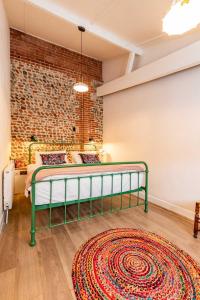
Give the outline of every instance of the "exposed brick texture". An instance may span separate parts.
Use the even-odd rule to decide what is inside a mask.
[[[83,81],[89,85],[89,92],[82,94],[76,93],[72,88],[73,84],[81,79],[81,55],[69,50],[28,35],[18,31],[11,29],[11,94],[12,134],[12,158],[23,160],[26,165],[28,159],[27,145],[29,144],[31,135],[36,135],[40,141],[52,141],[83,142],[87,143],[90,136],[97,142],[102,144],[103,99],[97,97],[95,88],[96,82],[102,81],[102,63],[94,59],[83,56]],[[77,129],[73,133],[73,127]]]

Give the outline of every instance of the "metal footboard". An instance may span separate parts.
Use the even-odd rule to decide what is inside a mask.
[[[36,179],[37,175],[41,170],[59,168],[85,167],[86,168],[92,164],[77,164],[49,166],[42,166],[36,169],[32,175],[31,190],[31,232],[30,230],[31,236],[30,245],[34,246],[36,243],[35,235],[36,231],[36,212],[39,211],[48,209],[49,215],[48,227],[51,228],[76,221],[80,221],[88,218],[92,218],[106,213],[110,213],[137,206],[143,205],[146,213],[148,212],[148,167],[146,163],[142,161],[136,162],[119,162],[95,164],[92,166],[107,165],[120,165],[124,164],[137,165],[141,165],[145,168],[142,170],[137,170],[122,172],[117,172],[100,174],[66,177],[54,179],[43,180],[39,181]],[[37,205],[36,192],[36,185],[42,182],[49,182],[49,203],[40,205]],[[60,202],[55,202],[52,197],[53,191],[53,184],[58,181],[62,181],[64,185],[64,201]],[[78,180],[77,200],[71,200],[67,199],[68,185],[70,180]],[[57,207],[64,207],[64,212],[63,221],[55,224],[52,221],[52,210]],[[89,197],[85,198],[81,198],[81,181],[83,178],[89,180]],[[100,181],[100,195],[93,197],[93,180],[98,177]],[[75,203],[77,213],[75,218],[72,219],[67,216],[67,207]],[[111,179],[111,188],[109,194],[104,194],[104,178],[109,175]],[[88,202],[89,208],[89,213],[85,216],[81,216],[81,204]],[[115,193],[114,186],[114,182],[115,176],[120,176],[120,191]],[[128,174],[129,178],[129,189],[124,191],[123,188],[123,176]],[[136,173],[137,179],[137,187],[132,190],[132,175]],[[104,204],[104,200],[110,197],[110,206],[108,210],[105,210]],[[136,192],[137,194],[137,200],[136,204],[132,205],[131,198],[132,194]],[[100,202],[98,212],[94,212],[94,206],[93,204],[96,199]],[[140,174],[144,172],[145,179],[144,186],[140,186]],[[122,202],[124,195],[128,196],[127,200],[128,204],[125,208],[122,204]],[[144,201],[140,202],[139,199],[139,192],[144,192]],[[115,207],[115,197],[120,197],[119,207]]]

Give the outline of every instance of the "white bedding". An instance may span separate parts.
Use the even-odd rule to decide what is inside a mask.
[[[112,176],[105,172],[103,173],[96,173],[81,175],[80,184],[80,199],[86,199],[92,197],[101,197],[101,174],[108,175],[103,177],[103,196],[107,195],[121,192],[121,175],[114,172],[113,181],[113,191],[112,188]],[[73,178],[67,181],[66,201],[73,201],[78,199],[78,182],[77,175],[56,175],[47,177],[42,180],[43,181],[51,179]],[[48,204],[50,201],[50,182],[41,182],[36,184],[36,200],[35,204],[37,205]],[[52,182],[52,203],[61,202],[65,202],[65,185],[64,180]],[[123,172],[127,174],[122,174],[122,192],[130,191],[130,172],[135,171],[133,166],[133,170]],[[131,190],[138,189],[138,173],[131,173]],[[144,172],[139,172],[139,187],[144,186]],[[92,179],[92,184],[91,195],[90,192],[90,179],[85,177],[90,175],[94,176],[97,175],[99,176]],[[29,172],[37,168],[39,165],[29,165],[26,172]],[[31,186],[28,190],[31,191]]]

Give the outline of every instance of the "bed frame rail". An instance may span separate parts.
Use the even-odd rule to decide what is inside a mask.
[[[42,166],[36,169],[32,175],[31,190],[31,198],[32,202],[31,207],[31,230],[30,232],[31,236],[30,245],[35,247],[36,241],[35,237],[36,229],[36,211],[44,210],[49,209],[49,218],[48,227],[52,228],[56,226],[70,223],[75,221],[79,221],[83,220],[87,218],[92,218],[98,215],[103,215],[108,212],[111,213],[124,209],[142,205],[144,205],[144,210],[146,214],[148,211],[148,167],[146,163],[142,161],[137,161],[135,162],[122,162],[102,163],[99,165],[120,165],[124,164],[137,165],[142,165],[144,169],[142,170],[136,170],[125,172],[118,172],[101,174],[97,174],[85,176],[78,176],[70,178],[51,179],[47,180],[37,181],[36,177],[38,173],[42,170],[48,169],[59,168],[85,167],[86,168],[92,164],[77,164],[49,166]],[[41,182],[49,182],[50,190],[50,199],[49,204],[40,205],[36,205],[36,185],[40,183]],[[65,197],[64,202],[52,202],[52,189],[53,183],[61,180],[64,182],[64,193]],[[67,198],[67,185],[70,179],[74,179],[78,180],[78,200],[68,201]],[[90,197],[86,199],[81,199],[80,184],[82,177],[89,179],[90,183]],[[52,212],[53,208],[64,206],[64,215],[63,222],[55,224],[52,224]],[[95,177],[99,177],[101,181],[101,195],[97,197],[93,197],[92,189],[93,185],[92,182]],[[111,191],[109,195],[103,195],[103,180],[105,176],[111,176]],[[67,206],[71,205],[76,203],[77,209],[77,217],[73,219],[67,218]],[[119,193],[114,193],[114,176],[118,176],[117,175],[121,176],[121,187]],[[130,190],[123,192],[123,177],[125,174],[129,174],[130,180]],[[85,202],[89,202],[89,215],[82,217],[81,214],[81,204]],[[138,179],[137,188],[132,190],[132,184],[131,182],[132,174],[135,174],[135,172]],[[100,210],[97,214],[93,212],[93,201],[100,200]],[[104,210],[104,199],[111,197],[111,202],[110,209],[107,211]],[[145,173],[145,182],[144,186],[140,186],[139,179],[140,173]],[[113,206],[115,196],[120,196],[120,207],[117,208]],[[131,202],[131,195],[137,191],[137,203],[133,206]],[[123,207],[122,202],[123,195],[127,195],[129,198],[127,207]],[[144,192],[144,199],[142,203],[140,203],[139,198],[139,192]],[[100,164],[93,164],[94,167]]]

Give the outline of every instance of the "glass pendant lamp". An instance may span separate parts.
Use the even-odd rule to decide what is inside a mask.
[[[81,33],[81,81],[76,83],[73,85],[73,89],[77,92],[83,93],[88,91],[88,89],[89,89],[87,84],[83,82],[83,78],[82,65],[83,61],[82,63],[82,33],[85,32],[85,28],[81,26],[78,26],[78,29]]]

